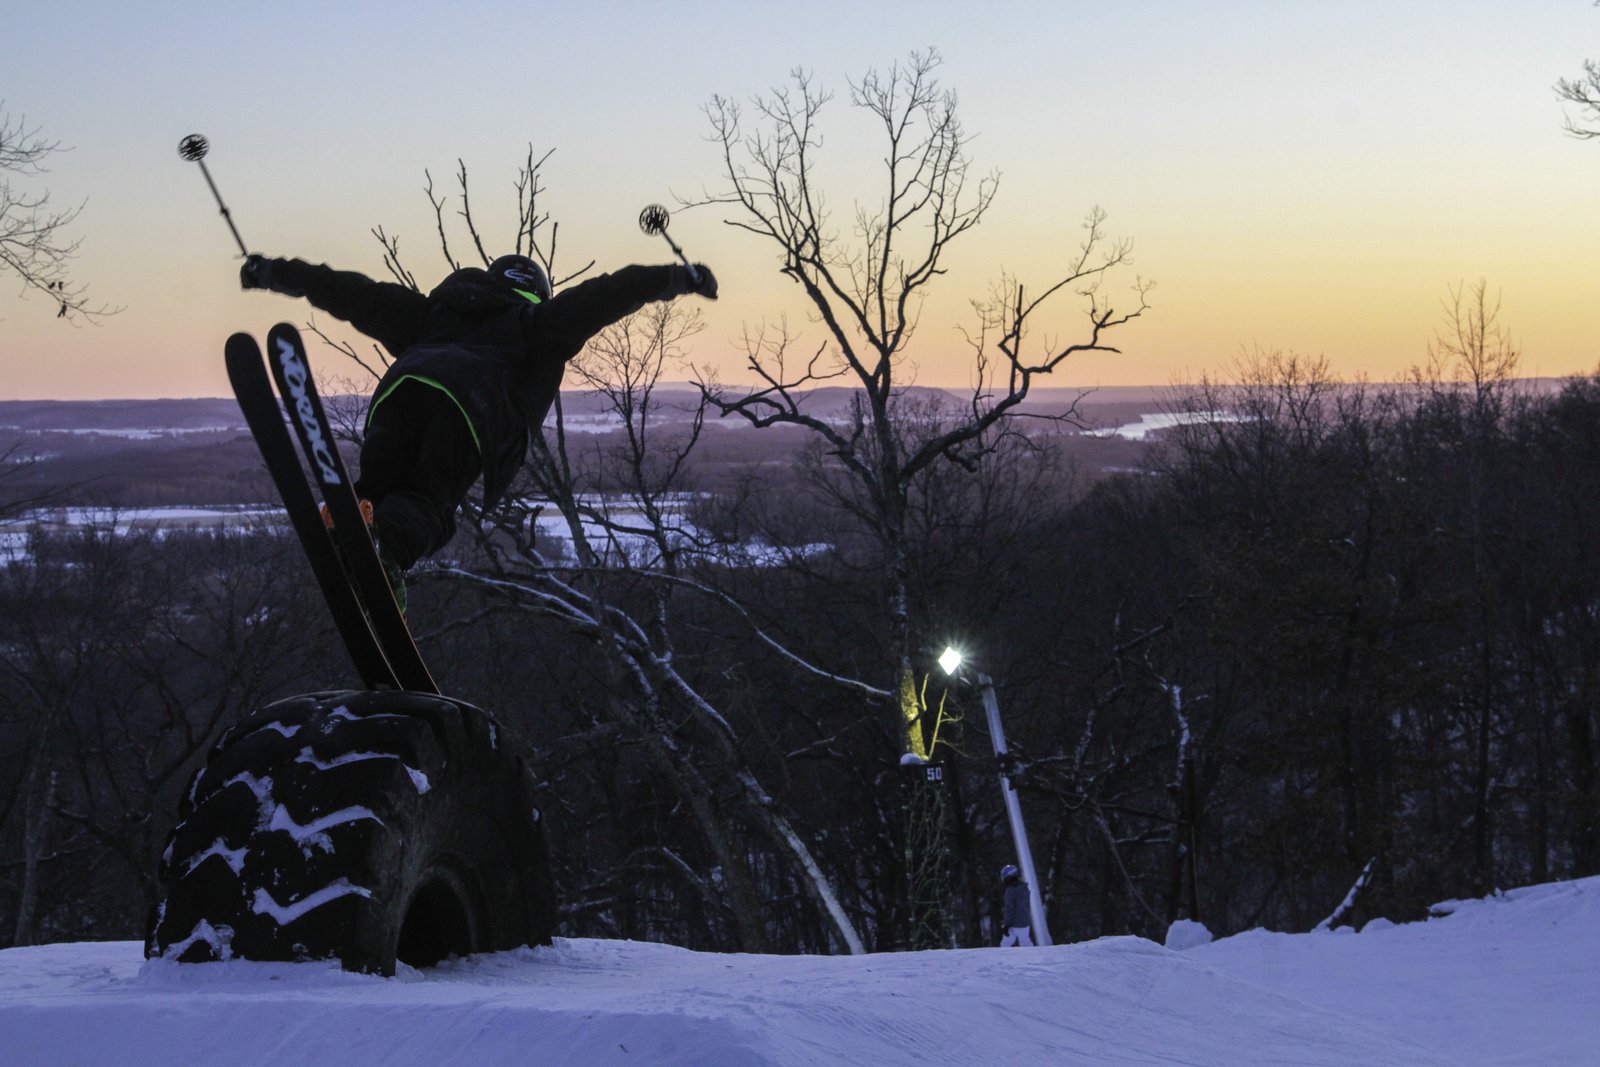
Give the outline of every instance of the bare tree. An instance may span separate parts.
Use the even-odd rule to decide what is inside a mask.
[[[1428,361],[1425,374],[1429,382],[1460,382],[1469,387],[1474,407],[1495,404],[1511,383],[1520,360],[1520,354],[1507,329],[1500,320],[1501,297],[1489,298],[1485,278],[1469,287],[1464,284],[1450,287],[1448,301],[1441,301],[1444,324],[1428,347]]]
[[[34,178],[46,172],[45,159],[62,150],[61,143],[44,138],[39,127],[30,125],[25,117],[13,117],[0,100],[0,272],[16,275],[24,292],[34,290],[44,294],[57,305],[57,317],[70,319],[78,317],[91,322],[120,309],[90,304],[84,285],[73,280],[67,267],[78,251],[80,240],[68,236],[83,207],[54,208],[49,191],[34,192],[13,184],[12,178]]]
[[[36,531],[29,558],[0,569],[0,728],[7,752],[0,793],[0,896],[16,904],[6,932],[15,945],[83,931],[79,924],[96,922],[124,936],[136,929],[157,893],[155,862],[178,793],[224,727],[284,689],[326,646],[326,630],[306,626],[314,596],[288,567],[261,566],[261,550],[298,553],[298,548],[263,536],[158,536],[151,530],[119,529],[114,515],[109,523],[72,536]]]
[[[1455,401],[1464,412],[1467,435],[1463,450],[1468,487],[1467,509],[1475,610],[1478,622],[1474,735],[1473,836],[1476,889],[1485,893],[1494,887],[1493,796],[1496,752],[1493,744],[1498,716],[1506,702],[1499,683],[1494,614],[1499,598],[1494,585],[1490,543],[1504,535],[1490,523],[1491,466],[1503,429],[1507,399],[1521,355],[1500,318],[1500,298],[1489,299],[1486,281],[1481,279],[1469,290],[1464,284],[1452,288],[1444,309],[1444,325],[1428,349],[1436,381],[1448,377],[1455,389],[1440,386],[1441,394]]]
[[[520,604],[560,620],[604,649],[611,670],[604,713],[637,737],[652,763],[665,772],[716,858],[747,948],[763,947],[758,898],[728,820],[745,821],[767,839],[848,952],[865,949],[831,882],[792,823],[741,755],[741,739],[729,716],[676,659],[673,614],[677,596],[703,597],[744,618],[743,608],[691,575],[689,563],[707,548],[684,519],[686,464],[703,425],[703,407],[689,414],[688,428],[675,438],[659,433],[653,423],[662,371],[684,359],[679,345],[699,330],[698,313],[665,304],[624,320],[598,335],[575,365],[579,377],[603,398],[624,429],[618,444],[589,468],[600,470],[607,493],[584,492],[559,406],[554,431],[535,440],[529,478],[536,500],[554,505],[563,516],[574,559],[567,563],[545,559],[524,526],[514,554],[497,553],[491,573],[461,572],[468,580],[497,582]],[[757,638],[805,674],[880,699],[885,693],[812,667],[757,631]],[[502,523],[502,537],[514,530]]]
[[[1589,139],[1600,137],[1600,62],[1587,59],[1584,63],[1584,74],[1581,78],[1559,79],[1555,86],[1558,99],[1579,107],[1579,118],[1568,114],[1563,127],[1576,138]]]
[[[835,469],[854,486],[855,508],[876,539],[881,561],[892,683],[906,751],[926,759],[930,751],[913,672],[918,650],[909,594],[908,511],[917,479],[944,461],[970,467],[991,448],[1035,383],[1081,351],[1113,351],[1108,336],[1146,311],[1148,284],[1136,278],[1119,312],[1102,291],[1108,277],[1130,263],[1131,245],[1107,238],[1100,209],[1089,213],[1082,241],[1055,279],[1029,292],[1018,279],[1004,277],[987,301],[976,303],[977,329],[969,337],[974,354],[974,385],[965,406],[934,419],[908,417],[909,355],[920,309],[956,240],[982,221],[998,189],[997,175],[974,176],[954,94],[941,88],[936,77],[941,58],[931,50],[850,85],[850,103],[870,116],[884,143],[884,180],[875,203],[856,203],[846,236],[837,226],[819,182],[820,119],[830,98],[804,71],[793,72],[792,83],[752,102],[759,128],[746,131],[740,105],[718,96],[706,108],[720,148],[727,187],[707,199],[735,210],[728,223],[774,244],[781,255],[781,271],[800,285],[827,337],[810,355],[794,360],[795,339],[784,330],[762,330],[747,338],[748,366],[763,384],[745,395],[735,395],[707,375],[703,387],[722,413],[740,415],[755,426],[794,425],[816,434]],[[1031,327],[1065,295],[1081,299],[1085,332],[1074,342],[1029,345]],[[806,412],[805,390],[841,378],[857,390],[850,414],[841,424]]]

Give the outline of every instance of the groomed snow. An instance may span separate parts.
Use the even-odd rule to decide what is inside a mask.
[[[1363,932],[1288,935],[1252,932],[1179,952],[1127,936],[1051,948],[884,954],[860,957],[716,955],[628,941],[560,940],[552,947],[479,957],[388,980],[342,973],[334,965],[146,963],[136,943],[67,944],[0,951],[0,1063],[23,1065],[399,1065],[769,1065],[1218,1064],[1593,1064],[1600,1061],[1600,878],[1530,888],[1452,907],[1451,915],[1401,927],[1378,923]]]

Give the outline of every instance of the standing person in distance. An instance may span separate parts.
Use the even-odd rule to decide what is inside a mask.
[[[1028,884],[1021,879],[1017,866],[1008,864],[1003,866],[1000,873],[1003,892],[1002,927],[1005,931],[998,947],[1032,947],[1034,943],[1032,938],[1029,893]]]
[[[528,256],[505,255],[480,268],[456,269],[427,295],[401,285],[298,260],[249,255],[241,270],[241,286],[304,299],[383,345],[394,358],[369,401],[355,492],[368,503],[377,549],[403,612],[405,608],[403,576],[418,560],[441,549],[455,533],[455,512],[481,475],[485,510],[497,503],[523,462],[531,434],[538,432],[558,390],[565,366],[596,333],[650,303],[691,293],[716,300],[717,280],[705,265],[626,266],[553,293],[546,269]]]

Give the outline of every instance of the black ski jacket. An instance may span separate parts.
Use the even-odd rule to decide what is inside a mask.
[[[1028,884],[1019,880],[1006,882],[1003,895],[1003,926],[1007,929],[1026,927],[1031,926],[1031,909]]]
[[[538,432],[559,388],[565,365],[596,333],[651,301],[668,299],[687,292],[690,284],[683,266],[630,266],[586,280],[537,305],[482,269],[466,268],[453,272],[426,296],[404,286],[293,259],[274,259],[270,262],[270,290],[301,297],[380,343],[395,357],[374,393],[367,418],[399,384],[410,379],[443,390],[466,417],[481,456],[485,508],[498,501],[525,458],[530,433]]]

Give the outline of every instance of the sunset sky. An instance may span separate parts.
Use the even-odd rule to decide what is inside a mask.
[[[181,136],[200,131],[212,141],[207,164],[251,249],[380,274],[375,225],[400,236],[408,264],[427,288],[443,274],[423,172],[451,193],[458,158],[474,175],[474,203],[493,235],[515,218],[511,182],[527,151],[556,150],[545,168],[546,206],[561,223],[560,263],[667,262],[669,249],[637,228],[639,209],[718,187],[719,157],[703,107],[715,93],[745,102],[804,67],[836,94],[823,117],[835,210],[882,199],[863,114],[849,107],[847,81],[932,46],[944,56],[940,82],[957,93],[976,168],[1000,173],[1000,193],[986,223],[952,248],[951,271],[932,288],[911,353],[921,385],[964,386],[972,364],[959,327],[972,321],[970,304],[1004,270],[1037,288],[1055,280],[1090,208],[1105,208],[1112,233],[1134,240],[1137,273],[1155,281],[1149,313],[1116,337],[1123,354],[1088,357],[1068,365],[1058,385],[1168,384],[1227,372],[1241,350],[1257,347],[1326,356],[1338,374],[1388,381],[1424,359],[1451,285],[1487,280],[1532,377],[1593,372],[1600,364],[1600,143],[1567,136],[1552,85],[1600,55],[1600,9],[1587,0],[1348,0],[1338,3],[1196,0],[782,3],[682,0],[678,3],[286,2],[262,4],[17,3],[4,19],[0,88],[6,111],[69,146],[43,179],[11,178],[21,190],[49,188],[59,207],[84,202],[76,273],[99,299],[126,309],[98,325],[72,325],[0,273],[0,399],[227,395],[220,348],[228,332],[308,320],[307,304],[237,288],[238,253],[197,168],[176,155]],[[692,257],[713,265],[723,289],[693,356],[738,381],[742,329],[784,315],[820,342],[769,248],[707,208],[674,213],[671,231]],[[1070,341],[1081,318],[1065,303],[1044,332]],[[324,349],[320,369],[343,370]]]

